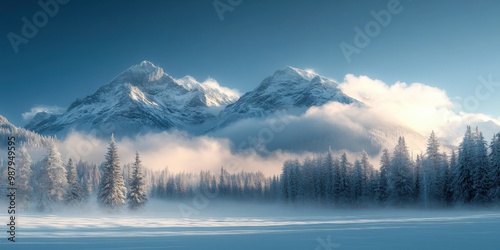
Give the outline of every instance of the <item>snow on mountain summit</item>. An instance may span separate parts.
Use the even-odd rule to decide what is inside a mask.
[[[139,64],[131,67],[126,71],[133,73],[131,74],[143,75],[145,76],[147,81],[149,82],[156,81],[163,77],[165,73],[163,69],[154,65],[154,64],[148,61],[143,61]]]
[[[291,66],[287,66],[285,69],[276,71],[274,74],[275,79],[277,79],[281,77],[284,79],[292,79],[297,76],[307,80],[309,81],[318,76],[320,76],[312,72],[306,70],[302,70]]]
[[[303,112],[308,108],[314,106],[319,106],[331,102],[337,102],[345,104],[350,104],[363,105],[361,102],[344,94],[335,81],[309,71],[288,66],[285,68],[277,71],[271,76],[263,80],[257,88],[247,93],[234,103],[229,105],[220,113],[218,127],[223,127],[235,121],[248,118],[263,117],[280,110],[294,110],[298,112]]]
[[[144,61],[131,67],[121,73],[109,83],[101,87],[93,94],[73,102],[65,113],[58,115],[52,115],[43,119],[33,120],[25,127],[37,132],[47,134],[64,134],[72,130],[90,131],[96,129],[106,134],[113,132],[118,135],[133,135],[140,132],[161,131],[171,128],[183,129],[202,124],[215,118],[219,111],[227,105],[237,100],[240,96],[235,92],[221,86],[214,80],[209,83],[199,83],[192,77],[176,79],[165,73],[163,69],[148,61]]]
[[[142,132],[163,131],[173,128],[188,131],[196,134],[215,129],[237,120],[241,119],[267,116],[278,110],[302,112],[313,106],[320,106],[329,102],[339,102],[345,104],[362,104],[358,101],[344,94],[333,80],[320,76],[312,71],[303,70],[289,66],[276,72],[262,81],[255,89],[240,97],[238,91],[220,85],[216,80],[209,78],[202,82],[190,75],[177,79],[169,75],[160,67],[147,60],[132,66],[122,72],[109,83],[99,88],[95,93],[74,101],[63,114],[39,114],[25,127],[38,133],[63,136],[72,130],[87,131],[97,130],[103,135],[114,133],[118,136],[132,136]]]
[[[201,83],[197,81],[194,77],[188,75],[184,77],[176,80],[180,84],[185,88],[189,90],[197,89],[205,93],[206,97],[206,104],[209,106],[215,106],[217,107],[226,105],[235,102],[240,96],[239,92],[235,90],[226,87],[220,86],[218,82],[214,78],[209,78],[205,81]]]

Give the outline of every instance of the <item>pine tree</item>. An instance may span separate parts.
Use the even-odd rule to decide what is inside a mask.
[[[30,180],[32,176],[32,169],[31,171],[32,160],[25,146],[23,144],[19,149],[16,160],[17,168],[18,173],[16,177],[17,189],[17,198],[19,203],[21,207],[25,208],[29,208],[33,191],[33,189],[30,183]]]
[[[146,205],[147,201],[148,201],[146,192],[146,184],[143,175],[142,166],[138,151],[136,152],[136,156],[132,174],[129,187],[130,191],[128,195],[128,207],[132,210],[136,210]],[[207,181],[206,189],[208,187],[208,179]]]
[[[440,146],[434,131],[432,131],[427,144],[426,156],[422,162],[423,186],[423,193],[422,197],[426,205],[430,202],[434,204],[438,203],[444,200],[445,192],[444,194],[446,178],[444,175],[446,174],[446,161],[443,156],[439,151]]]
[[[64,166],[59,152],[54,141],[52,141],[49,146],[49,151],[46,157],[43,162],[43,168],[41,172],[41,192],[46,194],[48,199],[52,203],[58,203],[64,201],[67,190],[67,185],[66,170]]]
[[[388,178],[389,173],[388,173],[390,166],[390,157],[388,149],[384,149],[383,152],[380,163],[380,174],[377,193],[377,197],[378,201],[382,204],[385,204],[389,197],[389,193]]]
[[[457,173],[458,161],[456,153],[454,149],[451,154],[450,161],[449,171],[448,180],[448,187],[446,199],[448,205],[452,205],[454,198],[454,183],[455,173]]]
[[[333,179],[334,175],[335,161],[331,151],[329,150],[325,157],[323,167],[321,168],[320,177],[319,175],[323,188],[324,186],[324,195],[320,195],[329,202],[333,202],[334,198],[334,184]]]
[[[75,165],[71,157],[68,161],[67,168],[67,173],[68,189],[66,197],[66,202],[70,204],[74,204],[79,203],[83,201],[83,191],[81,186],[77,178],[77,170]]]
[[[452,156],[450,159],[450,161],[448,161],[448,157],[446,153],[443,153],[443,159],[444,157],[443,164],[443,168],[442,166],[443,171],[444,171],[442,175],[443,181],[443,199],[444,203],[447,207],[451,205],[453,196],[452,195],[452,176],[453,178],[452,171],[452,162],[457,160],[455,159],[451,159],[452,158],[457,156],[453,156],[454,152],[452,152]]]
[[[285,202],[296,203],[299,192],[299,183],[298,176],[299,162],[296,160],[287,160],[284,164],[281,178],[281,194],[282,198]]]
[[[333,192],[332,196],[333,200],[332,200],[334,204],[338,206],[340,203],[341,195],[342,191],[341,189],[342,185],[341,180],[342,182],[342,175],[343,175],[340,168],[341,166],[340,160],[337,157],[334,162],[333,168],[332,179],[332,184]]]
[[[389,171],[388,180],[390,193],[392,201],[398,206],[403,205],[408,203],[413,195],[413,189],[412,185],[413,181],[412,172],[412,163],[407,146],[406,145],[404,137],[400,137],[396,146],[394,152]]]
[[[470,126],[467,126],[467,129],[463,139],[459,147],[457,166],[455,167],[454,174],[453,172],[454,177],[452,185],[453,190],[454,200],[456,203],[460,203],[467,204],[471,202],[474,197],[475,192],[474,187],[473,171],[474,159],[474,144],[472,132]]]
[[[339,181],[339,195],[341,203],[342,204],[348,204],[351,200],[351,183],[350,176],[352,165],[348,160],[347,157],[346,153],[343,153],[340,160],[339,173],[340,176]]]
[[[361,197],[362,197],[363,193],[363,167],[360,161],[359,160],[355,160],[352,178],[352,188],[351,186],[352,194],[352,199],[354,203],[354,204],[358,204]]]
[[[270,185],[270,195],[269,199],[272,200],[276,200],[278,198],[279,190],[279,177],[278,177],[275,175],[273,175]]]
[[[427,198],[428,193],[425,189],[428,187],[427,182],[427,176],[423,175],[423,160],[424,158],[422,154],[418,155],[417,156],[415,166],[414,186],[415,200],[418,202],[422,202],[426,208],[427,206],[428,196]]]
[[[288,202],[289,201],[290,193],[289,195],[290,189],[289,187],[290,183],[290,179],[289,175],[291,174],[291,169],[290,171],[291,166],[288,160],[284,162],[280,178],[280,197],[284,202]]]
[[[230,175],[228,171],[223,168],[225,167],[221,167],[221,169],[219,177],[219,193],[221,197],[225,197],[229,196],[231,187],[230,180]]]
[[[309,157],[304,158],[303,167],[303,179],[302,181],[306,184],[301,186],[304,190],[304,198],[310,202],[318,202],[319,204],[320,200],[318,198],[318,196],[319,192],[317,192],[318,188],[317,186],[319,182],[318,178],[315,176],[317,172],[316,171],[315,160]]]
[[[472,169],[472,173],[474,184],[474,192],[473,202],[480,204],[486,204],[491,202],[490,191],[493,185],[493,181],[490,175],[491,174],[490,161],[488,157],[487,144],[481,132],[480,133],[476,127],[475,140],[475,147],[474,168]]]
[[[373,177],[375,173],[373,166],[369,161],[368,155],[366,151],[364,149],[362,152],[361,164],[362,170],[362,194],[364,201],[371,200],[375,197],[375,195],[374,181]]]
[[[496,202],[500,202],[500,133],[496,133],[498,134],[495,134],[491,142],[490,147],[490,152],[489,156],[491,165],[491,172],[490,174],[493,181],[492,184],[492,188],[490,192],[490,197],[496,201]]]
[[[104,165],[103,174],[99,188],[98,196],[98,200],[101,205],[106,208],[111,209],[120,209],[125,202],[127,190],[126,189],[119,161],[116,143],[113,134],[109,143],[108,152],[106,155],[106,161]]]

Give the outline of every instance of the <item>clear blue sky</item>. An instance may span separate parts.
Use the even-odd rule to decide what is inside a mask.
[[[19,45],[19,52],[15,53],[7,37],[9,31],[21,35],[22,17],[32,18],[41,8],[36,1],[5,0],[0,3],[0,29],[2,36],[0,40],[0,113],[17,124],[23,124],[21,113],[28,111],[35,105],[57,105],[65,108],[75,99],[92,93],[126,68],[143,60],[149,60],[162,67],[175,78],[190,74],[202,81],[210,75],[223,85],[239,89],[242,93],[252,89],[275,70],[289,65],[301,68],[312,68],[320,74],[342,80],[345,74],[365,75],[391,83],[398,81],[426,83],[446,90],[450,96],[466,97],[471,94],[479,83],[477,77],[491,75],[500,82],[500,14],[500,2],[492,0],[476,1],[457,1],[401,0],[402,12],[392,16],[391,22],[358,54],[354,54],[349,64],[338,47],[341,42],[353,43],[355,25],[362,28],[373,19],[369,11],[387,9],[388,0],[379,1],[319,0],[315,1],[289,0],[245,0],[232,11],[224,13],[224,21],[220,20],[211,0],[153,1],[129,1],[123,0],[105,1],[73,0],[61,6],[59,12],[26,44]],[[500,92],[499,86],[492,98],[482,101],[477,111],[499,117],[500,98],[496,98]]]

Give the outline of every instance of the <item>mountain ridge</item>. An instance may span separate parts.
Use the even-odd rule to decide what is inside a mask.
[[[234,103],[227,106],[219,115],[220,122],[213,128],[215,129],[226,126],[238,120],[250,118],[257,118],[270,115],[275,112],[283,109],[288,110],[295,109],[296,113],[302,113],[307,109],[313,106],[320,106],[330,102],[336,102],[344,104],[353,104],[363,106],[361,102],[345,94],[339,87],[335,81],[307,71],[288,66],[285,69],[277,70],[273,75],[266,78],[253,90],[248,92],[242,96]]]
[[[303,111],[312,106],[319,106],[332,101],[348,104],[362,105],[362,103],[344,94],[335,81],[310,72],[289,66],[276,72],[262,81],[255,89],[240,96],[238,92],[219,85],[216,80],[209,78],[203,84],[190,75],[177,79],[173,78],[161,68],[148,61],[144,61],[130,67],[116,76],[111,82],[102,86],[92,94],[71,103],[65,112],[58,115],[39,113],[24,127],[37,133],[63,136],[72,130],[85,131],[96,129],[107,132],[113,131],[118,135],[130,136],[151,131],[163,131],[171,129],[184,130],[194,134],[201,134],[221,128],[237,120],[266,116],[280,109],[295,109]]]
[[[93,129],[113,128],[117,134],[128,135],[135,132],[160,131],[174,128],[183,129],[191,125],[201,124],[213,119],[221,108],[239,97],[233,93],[227,93],[215,83],[211,85],[202,84],[192,77],[185,78],[178,80],[165,73],[163,69],[147,61],[143,61],[139,64],[132,66],[118,75],[109,83],[100,87],[96,92],[73,102],[63,114],[34,119],[24,127],[42,134],[63,134],[72,129],[87,131]]]

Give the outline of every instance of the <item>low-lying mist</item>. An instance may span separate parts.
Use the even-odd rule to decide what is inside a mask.
[[[208,170],[217,171],[223,166],[233,172],[250,171],[260,171],[267,175],[279,174],[283,161],[297,156],[293,154],[277,151],[264,156],[259,154],[256,150],[248,150],[244,152],[232,152],[229,140],[204,136],[192,136],[182,132],[175,131],[141,135],[134,138],[124,138],[117,140],[119,156],[122,164],[133,162],[136,151],[140,153],[142,161],[145,167],[155,170],[163,169],[167,166],[171,172],[187,172],[196,173],[202,170]],[[104,161],[108,145],[107,140],[79,133],[72,133],[62,142],[61,149],[62,155],[77,160],[81,159],[99,164]]]

